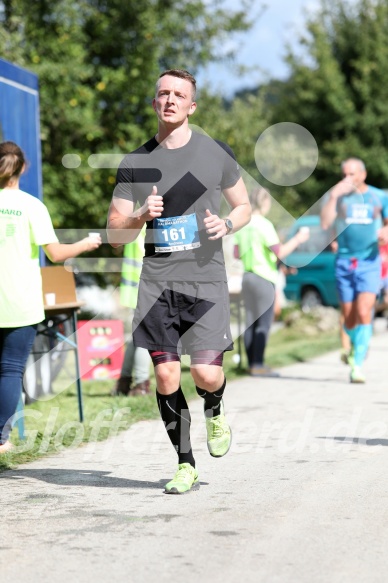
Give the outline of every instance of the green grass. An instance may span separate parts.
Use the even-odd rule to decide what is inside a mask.
[[[137,421],[158,418],[159,414],[154,394],[142,397],[112,397],[110,393],[115,381],[82,381],[84,419],[83,425],[78,420],[78,406],[75,383],[70,384],[68,372],[62,374],[54,383],[55,394],[50,399],[38,401],[25,407],[25,419],[26,441],[22,442],[18,439],[17,428],[13,430],[11,441],[18,447],[26,450],[15,453],[1,454],[0,459],[0,472],[15,467],[19,464],[31,461],[45,455],[52,454],[67,448],[91,441],[99,441],[128,428]],[[340,348],[338,332],[324,333],[320,332],[312,336],[301,333],[300,329],[284,328],[271,335],[267,346],[266,361],[269,366],[276,368],[298,362],[302,362],[331,350]],[[240,368],[234,362],[232,357],[236,352],[226,353],[224,361],[226,375],[229,381],[233,380],[245,375],[246,359],[244,354]],[[198,398],[187,364],[183,360],[182,377],[182,385],[187,399]]]
[[[271,367],[276,368],[293,364],[297,362],[304,362],[320,355],[340,348],[339,332],[319,332],[319,334],[312,336],[302,334],[298,331],[286,328],[275,333],[271,336],[267,347],[266,356],[267,364]]]

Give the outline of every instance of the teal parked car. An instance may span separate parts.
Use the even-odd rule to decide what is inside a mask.
[[[286,276],[286,285],[284,291],[287,299],[295,301],[301,304],[302,308],[307,309],[319,305],[338,307],[338,300],[335,279],[335,254],[331,248],[332,233],[321,228],[319,215],[312,215],[302,217],[296,221],[289,233],[287,238],[292,237],[300,227],[307,226],[310,230],[310,239],[299,246],[294,252],[284,259],[283,263],[290,269]]]

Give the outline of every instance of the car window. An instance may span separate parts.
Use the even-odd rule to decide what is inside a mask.
[[[305,242],[299,245],[296,251],[300,253],[317,253],[323,250],[327,251],[331,251],[330,245],[331,241],[331,235],[330,231],[323,230],[319,225],[310,225],[310,238]]]

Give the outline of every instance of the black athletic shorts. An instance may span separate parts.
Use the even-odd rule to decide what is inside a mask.
[[[229,292],[227,282],[175,282],[167,281],[161,282],[141,279],[139,285],[138,301],[133,322],[133,338],[135,346],[143,347],[149,350],[171,352],[179,354],[190,354],[198,350],[218,350],[222,352],[233,349],[233,343],[230,328]]]

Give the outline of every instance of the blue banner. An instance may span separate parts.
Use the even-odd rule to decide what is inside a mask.
[[[42,187],[41,156],[38,77],[29,71],[0,59],[0,141],[14,141],[21,147],[25,154],[28,162],[26,171],[21,178],[20,185],[21,189],[42,200],[43,196]]]

